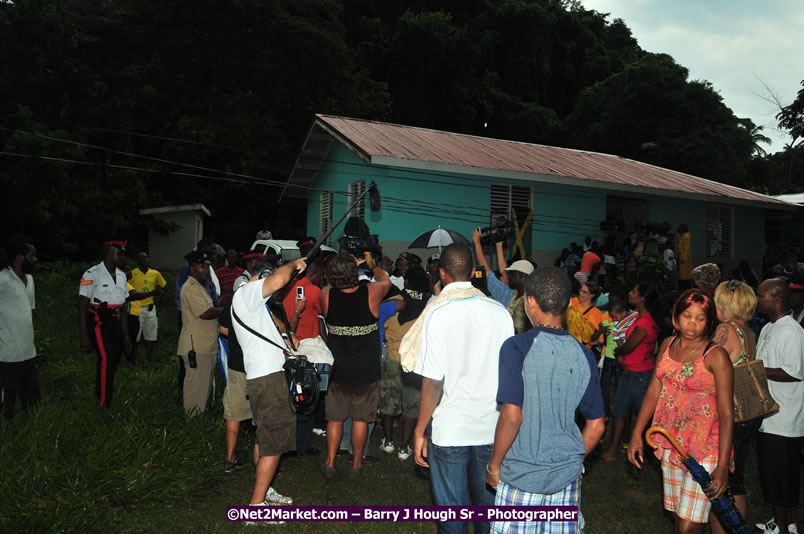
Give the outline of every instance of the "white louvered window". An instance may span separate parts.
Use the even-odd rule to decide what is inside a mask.
[[[349,195],[349,205],[350,209],[359,199],[359,204],[351,214],[351,216],[355,216],[364,219],[365,211],[365,199],[361,198],[366,189],[365,180],[357,180],[357,181],[350,183],[348,191]]]
[[[715,206],[709,206],[706,212],[706,257],[714,259],[728,259],[733,257],[733,208],[729,207]]]
[[[330,191],[321,193],[320,198],[320,218],[319,235],[323,236],[331,229],[333,220],[333,193]],[[323,244],[327,245],[331,245],[331,237],[330,235]]]
[[[509,184],[491,184],[490,205],[490,212],[492,224],[501,217],[510,220],[512,219],[512,209],[516,209],[521,224],[524,218],[532,206],[532,191],[530,186],[526,186]]]

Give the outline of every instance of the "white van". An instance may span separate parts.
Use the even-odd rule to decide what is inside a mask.
[[[282,263],[293,261],[301,256],[299,249],[296,245],[297,241],[289,240],[255,240],[249,249],[264,254],[273,253],[280,256]],[[326,252],[337,253],[337,251],[327,245],[323,245],[319,248]]]

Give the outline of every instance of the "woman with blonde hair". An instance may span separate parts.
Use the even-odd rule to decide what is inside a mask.
[[[756,356],[756,340],[753,332],[746,324],[753,316],[758,302],[754,290],[748,285],[736,279],[718,284],[714,296],[718,319],[721,321],[712,340],[726,350],[733,365],[740,364],[747,360],[754,360]],[[762,418],[734,425],[733,443],[735,471],[729,473],[729,488],[734,497],[738,508],[745,518],[747,504],[744,471],[748,453],[750,437],[758,430]]]

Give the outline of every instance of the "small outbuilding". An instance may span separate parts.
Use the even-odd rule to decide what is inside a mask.
[[[210,217],[212,213],[202,204],[181,205],[143,209],[138,214],[150,217],[149,232],[149,244],[148,249],[153,267],[162,270],[179,270],[186,262],[183,256],[194,248],[203,235],[204,216]]]

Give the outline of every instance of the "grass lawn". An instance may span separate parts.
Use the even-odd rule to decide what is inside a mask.
[[[21,412],[13,422],[0,421],[0,532],[234,532],[278,528],[294,532],[436,532],[434,523],[291,523],[281,527],[252,527],[226,521],[226,506],[248,504],[255,474],[252,465],[230,474],[223,473],[224,443],[220,377],[212,407],[206,414],[188,420],[184,415],[176,386],[176,314],[173,299],[174,273],[166,273],[168,292],[159,305],[160,339],[157,354],[136,368],[121,365],[116,376],[114,403],[110,411],[97,408],[94,396],[95,356],[79,353],[76,317],[77,281],[86,266],[62,263],[45,265],[36,274],[37,309],[34,316],[39,359],[39,373],[42,402],[35,411]],[[346,477],[347,457],[338,457],[344,476],[325,482],[318,469],[323,457],[295,457],[284,459],[274,486],[283,494],[292,495],[298,505],[432,505],[428,482],[413,477],[413,461],[401,462],[379,450],[379,426],[372,439],[371,454],[381,458],[381,463],[367,468],[359,482]],[[647,465],[640,474],[628,467],[623,453],[614,465],[588,459],[583,484],[583,511],[589,533],[671,532],[671,519],[663,511],[661,477],[657,465]],[[771,513],[763,503],[753,454],[747,472],[749,491],[749,522],[765,521]],[[241,461],[249,460],[253,434],[244,434],[237,449]],[[324,450],[324,439],[314,435],[312,445]],[[800,527],[804,525],[804,515],[800,507],[794,516]]]

